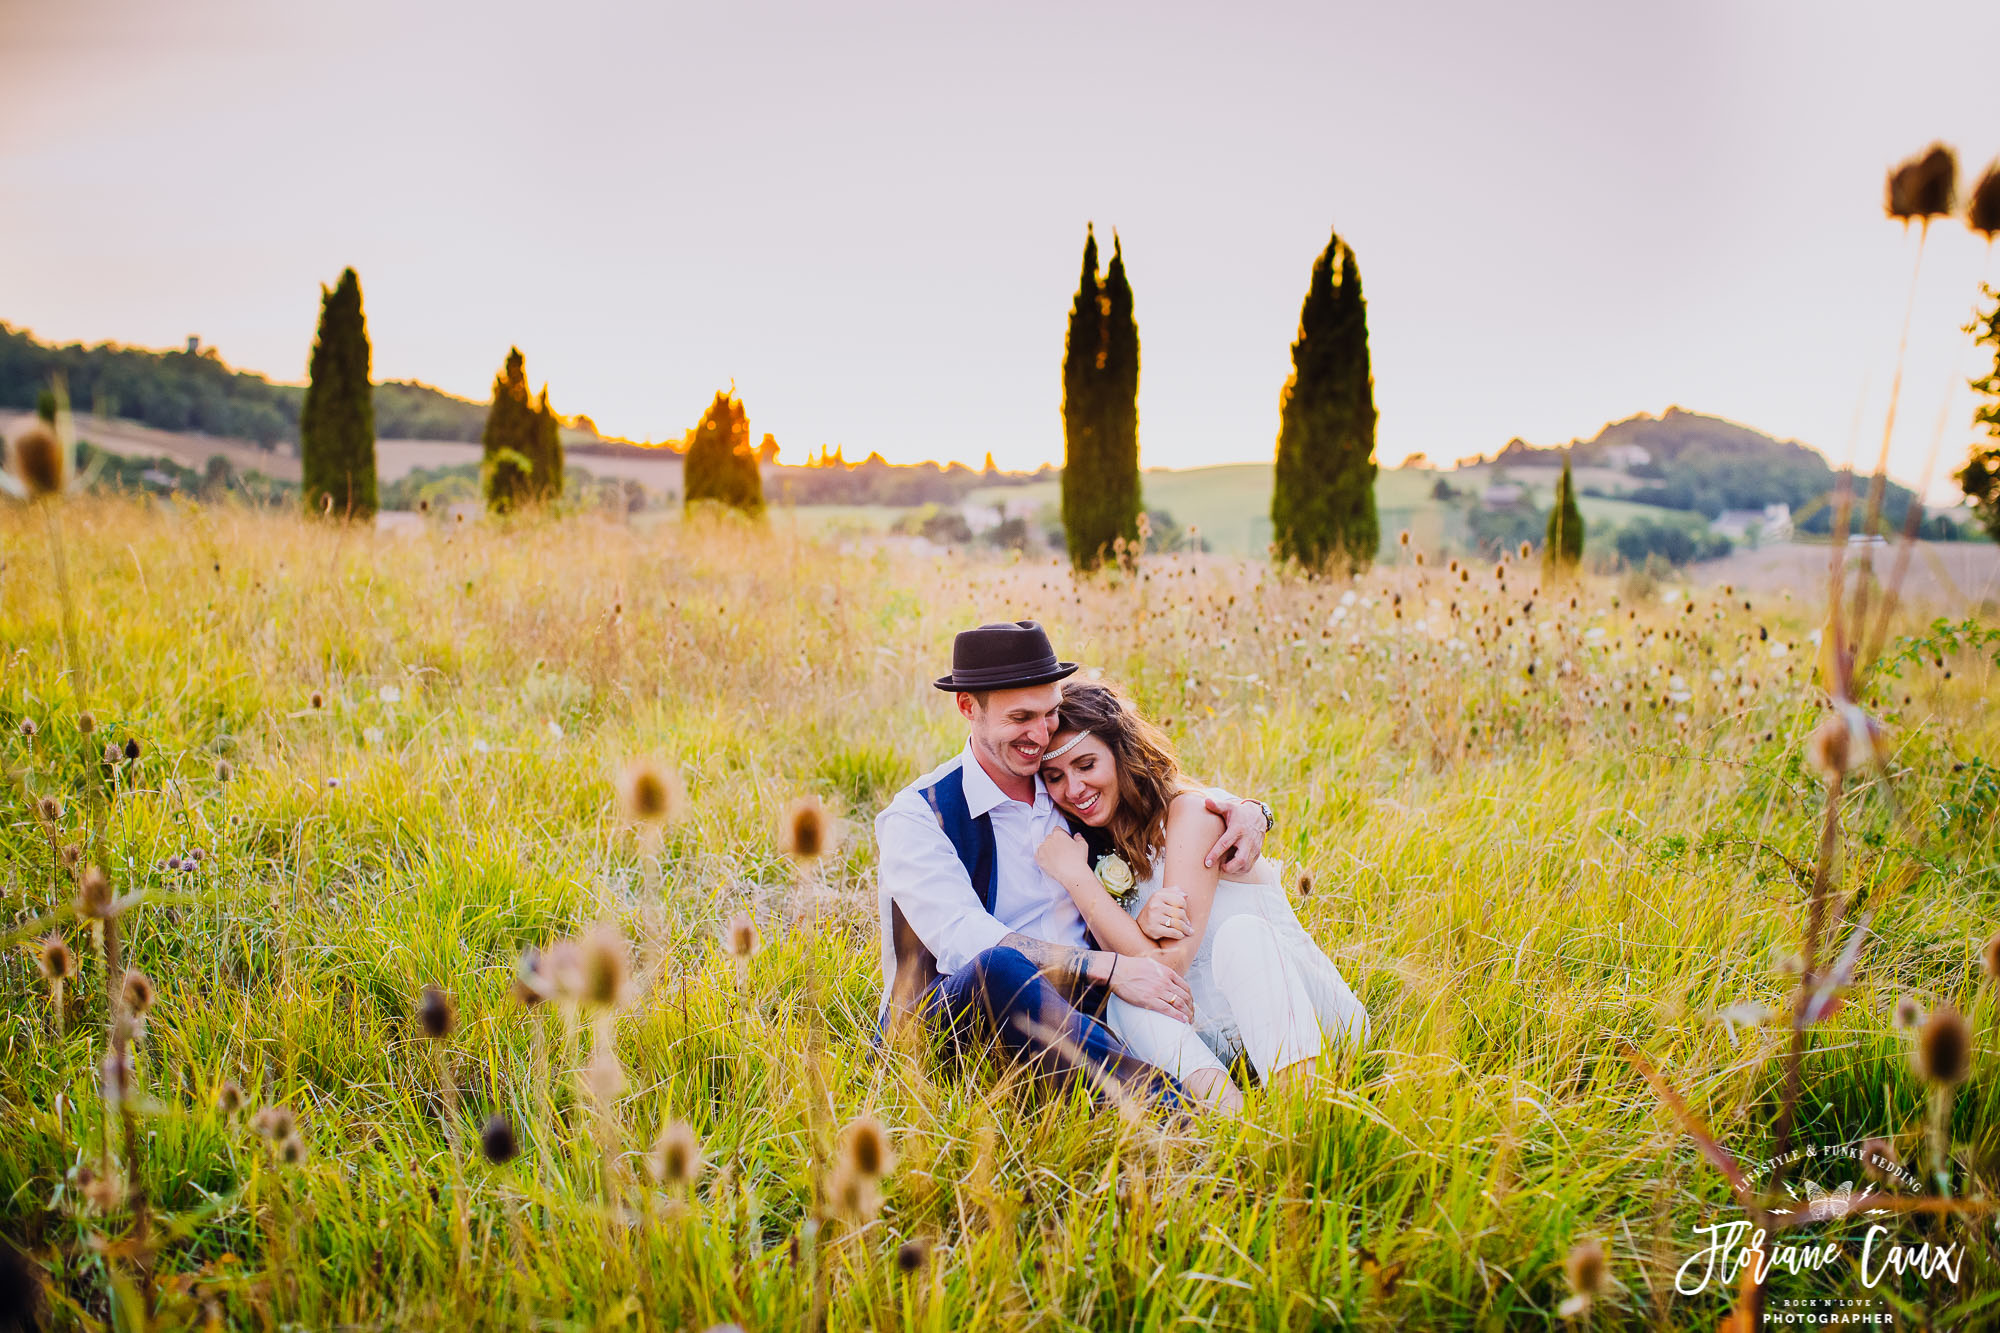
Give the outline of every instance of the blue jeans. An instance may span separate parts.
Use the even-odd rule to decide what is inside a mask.
[[[923,1011],[928,1025],[945,1038],[954,1056],[962,1059],[968,1051],[996,1048],[1010,1061],[1028,1066],[1038,1079],[1062,1087],[1078,1075],[1087,1078],[1102,1100],[1102,1080],[1114,1080],[1129,1095],[1141,1101],[1157,1099],[1166,1109],[1180,1109],[1187,1097],[1174,1077],[1136,1057],[1107,1025],[1076,1007],[1042,976],[1031,961],[1017,949],[1000,945],[977,954],[964,969],[938,979],[924,999]],[[1088,1008],[1101,1009],[1107,992],[1094,986],[1082,1001]],[[1083,1066],[1097,1071],[1094,1079]]]

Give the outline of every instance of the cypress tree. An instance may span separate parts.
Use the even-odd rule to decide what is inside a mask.
[[[684,465],[684,510],[692,510],[697,504],[710,503],[731,507],[752,515],[760,515],[764,507],[760,471],[749,438],[749,426],[745,406],[728,392],[719,390],[693,434]]]
[[[1061,491],[1062,518],[1074,567],[1094,570],[1119,536],[1136,541],[1140,494],[1137,461],[1136,399],[1139,347],[1131,293],[1116,236],[1110,270],[1100,279],[1094,229],[1087,227],[1080,284],[1071,309],[1063,366],[1065,455]]]
[[[1137,410],[1140,350],[1131,290],[1124,267],[1119,239],[1114,230],[1114,245],[1100,303],[1106,323],[1102,394],[1104,428],[1101,436],[1099,522],[1112,535],[1100,539],[1107,544],[1122,535],[1128,543],[1137,543],[1141,498]]]
[[[300,415],[302,500],[306,512],[360,520],[371,520],[377,509],[374,414],[370,378],[370,350],[357,274],[349,266],[331,292],[322,283],[322,311],[310,361],[309,380]]]
[[[513,346],[494,382],[491,402],[482,435],[482,481],[488,509],[496,514],[514,511],[532,500],[537,455],[541,447],[539,421],[529,393],[522,352]]]
[[[1080,284],[1072,305],[1065,344],[1062,409],[1065,449],[1061,486],[1061,514],[1073,567],[1094,568],[1100,555],[1099,543],[1087,540],[1096,467],[1101,451],[1099,437],[1101,427],[1097,396],[1097,372],[1105,354],[1095,229],[1087,225]]]
[[[553,503],[561,499],[563,492],[564,456],[559,419],[550,406],[547,388],[544,384],[536,411],[537,447],[531,489],[538,500],[544,503]]]
[[[1544,568],[1554,573],[1572,572],[1580,563],[1584,546],[1585,524],[1576,500],[1569,456],[1566,451],[1554,503],[1548,522],[1543,553]]]
[[[1373,401],[1365,302],[1354,251],[1335,234],[1315,263],[1292,350],[1294,370],[1283,388],[1271,510],[1278,559],[1297,561],[1310,572],[1360,573],[1372,562],[1380,537],[1373,492],[1377,468],[1373,456],[1377,415]]]

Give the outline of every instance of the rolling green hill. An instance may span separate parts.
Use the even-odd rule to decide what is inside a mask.
[[[31,334],[0,321],[0,406],[31,411],[56,374],[64,376],[75,410],[128,419],[153,428],[250,440],[268,448],[282,441],[296,441],[304,386],[273,383],[263,376],[231,369],[213,349],[154,351],[111,344],[55,346],[38,341]],[[477,442],[483,429],[486,407],[414,381],[393,381],[374,385],[377,437]]]
[[[1802,532],[1830,532],[1832,513],[1830,498],[1838,475],[1819,451],[1796,441],[1783,441],[1734,422],[1670,407],[1658,418],[1643,413],[1606,426],[1591,440],[1541,450],[1516,438],[1494,458],[1495,467],[1557,469],[1566,449],[1578,465],[1607,467],[1641,450],[1647,460],[1622,465],[1632,482],[1624,497],[1639,503],[1713,518],[1728,509],[1751,509],[1774,503],[1788,503]],[[1887,483],[1883,513],[1890,526],[1900,526],[1915,493],[1898,483]]]

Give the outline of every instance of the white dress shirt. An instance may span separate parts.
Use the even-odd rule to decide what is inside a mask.
[[[1068,827],[1037,774],[1032,803],[1008,798],[974,757],[970,742],[959,754],[901,790],[874,821],[879,856],[878,907],[884,988],[882,1012],[886,1012],[897,974],[891,906],[899,906],[907,923],[934,956],[940,975],[951,975],[1010,933],[1077,948],[1085,946],[1086,924],[1065,887],[1036,864],[1035,851],[1048,834]],[[963,791],[971,817],[990,813],[995,842],[996,880],[993,912],[985,910],[965,868],[922,792],[954,769],[963,769]],[[1207,789],[1220,799],[1234,799],[1221,789]]]
[[[1048,834],[1067,826],[1037,775],[1031,804],[1008,798],[974,757],[969,743],[959,754],[901,790],[874,821],[879,855],[878,901],[885,1002],[897,975],[890,907],[899,905],[907,922],[935,957],[939,973],[949,975],[964,968],[972,958],[1013,932],[1052,943],[1083,947],[1086,925],[1065,888],[1036,864],[1035,851]],[[964,866],[922,793],[950,772],[962,768],[964,794],[970,816],[990,815],[995,839],[995,910],[986,912]]]

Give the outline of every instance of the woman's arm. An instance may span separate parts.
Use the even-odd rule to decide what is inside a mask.
[[[1176,796],[1168,814],[1164,884],[1185,891],[1190,930],[1186,938],[1159,943],[1147,937],[1090,870],[1080,837],[1060,832],[1051,836],[1038,851],[1037,860],[1065,887],[1099,945],[1125,956],[1158,960],[1184,975],[1198,951],[1215,892],[1219,871],[1203,865],[1204,857],[1223,827],[1222,819],[1206,810],[1204,795],[1198,792]]]

